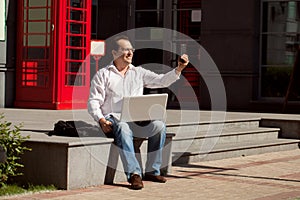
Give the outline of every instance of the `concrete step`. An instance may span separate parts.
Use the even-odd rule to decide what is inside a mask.
[[[187,155],[192,153],[193,154],[201,154],[204,152],[210,152],[217,148],[217,149],[221,147],[224,151],[233,147],[231,146],[239,147],[243,147],[243,145],[252,143],[255,144],[262,142],[275,141],[277,140],[280,129],[276,128],[264,128],[260,127],[252,128],[254,127],[248,128],[243,128],[237,127],[239,128],[227,128],[219,132],[210,131],[212,132],[198,131],[193,137],[187,133],[187,136],[183,135],[177,136],[173,139],[172,148],[172,152],[182,152],[181,154]]]
[[[215,145],[212,149],[207,149],[203,148],[199,150],[200,149],[189,149],[189,151],[179,152],[173,149],[173,155],[172,159],[173,165],[184,164],[203,161],[222,159],[233,157],[253,155],[271,152],[290,150],[294,149],[298,149],[299,147],[300,140],[286,139],[275,139],[277,140],[263,141],[247,141],[229,144],[219,144]]]
[[[250,119],[246,119],[236,120],[238,119],[233,120],[219,121],[214,122],[208,121],[203,121],[203,122],[180,125],[181,124],[173,125],[167,125],[167,132],[172,132],[176,134],[176,137],[180,137],[182,135],[188,136],[189,135],[195,135],[195,132],[204,131],[216,131],[227,129],[232,129],[239,128],[248,129],[255,128],[259,127],[259,124],[261,119],[259,118],[248,118]]]
[[[226,128],[218,130],[202,131],[181,133],[175,136],[173,140],[176,141],[192,140],[209,138],[216,137],[220,139],[218,140],[224,140],[224,142],[237,142],[241,140],[254,140],[252,139],[258,140],[263,139],[261,140],[270,139],[274,139],[278,138],[278,136],[280,129],[278,128],[272,128],[256,127],[253,127],[249,128]]]

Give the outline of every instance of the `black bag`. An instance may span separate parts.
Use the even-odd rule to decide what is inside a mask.
[[[94,136],[92,137],[100,136],[100,132],[99,127],[89,124],[83,121],[67,121],[59,120],[54,126],[54,130],[50,132],[49,131],[49,136],[54,135],[60,136],[77,137],[89,137]]]
[[[61,120],[56,123],[55,122],[54,129],[54,133],[52,134],[56,135],[67,136],[74,137],[78,137],[78,133],[75,126],[75,123],[71,121],[63,121]]]

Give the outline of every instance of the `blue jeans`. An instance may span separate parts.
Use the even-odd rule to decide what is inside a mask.
[[[145,172],[154,175],[160,175],[160,169],[162,162],[162,150],[165,142],[166,134],[166,127],[164,122],[157,120],[149,122],[149,124],[142,126],[132,122],[121,122],[117,120],[112,116],[106,118],[111,122],[112,122],[113,132],[115,143],[119,148],[120,156],[123,164],[124,170],[128,180],[129,180],[132,174],[138,174],[142,176],[142,169],[135,155],[133,140],[133,137],[145,138],[146,137],[148,138],[147,159]]]

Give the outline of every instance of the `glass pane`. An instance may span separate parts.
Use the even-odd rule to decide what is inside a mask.
[[[91,29],[92,35],[92,39],[95,39],[95,37],[97,34],[97,30],[98,16],[97,12],[98,8],[98,5],[93,1],[95,0],[93,0],[92,13],[91,20],[92,20],[91,24],[92,23]]]
[[[263,52],[267,52],[263,56],[263,65],[289,65],[293,64],[293,62],[295,54],[295,46],[298,40],[298,36],[297,35],[293,37],[294,36],[281,35],[277,35],[273,34],[275,35],[265,35],[263,38]]]
[[[28,15],[28,20],[46,20],[48,16],[47,15],[47,9],[29,9],[28,13],[29,17]]]
[[[265,67],[263,68],[262,69],[262,78],[263,76],[261,83],[262,96],[265,97],[283,97],[286,95],[287,89],[289,82],[292,69],[292,67]]]
[[[28,38],[28,46],[45,46],[46,44],[46,36],[42,35],[29,35]]]
[[[47,32],[46,27],[46,22],[28,22],[28,33],[45,33]],[[48,31],[50,31],[49,28],[50,28],[48,25]],[[25,29],[24,32],[26,32]]]
[[[264,26],[263,31],[266,32],[299,32],[300,30],[299,9],[300,2],[297,2],[291,1],[289,2],[265,2],[264,4],[263,13],[263,18]]]
[[[25,9],[24,12],[24,30],[26,33],[25,29],[26,31],[26,21],[29,20],[44,20],[49,22],[50,24],[49,20],[51,19],[51,9],[48,9],[48,16],[46,16],[46,10],[44,9],[37,9],[41,11],[41,13],[39,13],[35,10],[29,10],[29,18],[27,18],[27,13]],[[37,23],[43,23],[41,22],[31,22],[32,24]],[[40,26],[40,24],[36,25],[39,26]]]
[[[78,60],[82,60],[83,59],[82,56],[82,50],[79,50],[71,49],[67,51],[69,51],[68,59],[69,57],[69,59]]]
[[[40,6],[47,6],[47,0],[29,0],[29,6],[37,6],[35,7]],[[50,3],[50,0],[49,1]]]
[[[71,33],[78,34],[86,34],[83,32],[83,28],[82,24],[80,24],[70,23],[70,28],[69,32]]]
[[[83,86],[85,82],[85,76],[81,75],[66,75],[66,83],[64,84],[71,86]]]
[[[81,68],[82,63],[80,62],[69,62],[67,63],[67,67],[66,71],[69,72],[82,72],[82,66]]]
[[[39,61],[38,64],[38,71],[41,72],[47,72],[49,70],[49,66],[47,61]]]
[[[40,86],[46,86],[47,80],[47,76],[44,75],[46,74],[39,73],[37,79],[37,85]]]
[[[151,9],[163,8],[163,0],[137,0],[136,3],[136,10],[140,10]]]
[[[24,58],[29,59],[48,59],[49,53],[47,48],[27,48],[27,52],[24,52]],[[25,47],[24,50],[26,49]]]
[[[192,12],[196,12],[191,10],[187,10],[185,11],[178,11],[177,20],[177,26],[179,31],[185,34],[190,36],[191,38],[196,39],[196,40],[200,38],[201,23],[198,18],[197,20],[193,19],[192,18]]]
[[[163,58],[163,52],[162,50],[154,49],[140,49],[135,52],[135,58],[134,62],[138,65],[141,65],[149,63],[161,63],[161,61]],[[156,65],[151,65],[151,70],[155,71],[159,73],[160,72],[156,70],[161,70],[161,65],[157,65],[157,67],[154,66]],[[137,44],[142,46],[142,42],[141,44]],[[152,56],[149,56],[150,55]]]
[[[136,12],[136,28],[143,27],[163,27],[163,12],[158,12],[154,11],[156,12]]]
[[[80,47],[84,45],[83,43],[82,45],[82,42],[83,38],[81,37],[73,36],[69,38],[69,44],[67,45],[71,46],[75,46]]]
[[[83,12],[82,11],[74,10],[76,11],[71,11],[70,14],[70,20],[83,21]]]
[[[73,7],[79,8],[83,8],[83,0],[70,0],[70,6]]]

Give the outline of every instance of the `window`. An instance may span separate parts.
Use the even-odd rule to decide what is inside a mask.
[[[261,93],[261,97],[284,97],[286,93],[296,55],[296,51],[298,47],[300,39],[300,16],[299,12],[300,6],[300,1],[295,0],[293,1],[276,1],[262,0],[262,18],[261,41],[261,81],[260,88]]]
[[[135,8],[135,28],[146,27],[164,27],[164,4],[163,0],[140,0],[136,1]],[[163,59],[163,51],[156,49],[138,49],[135,53],[135,63],[141,64],[148,63],[161,63]],[[150,42],[158,44],[162,44],[163,41],[162,32],[156,31],[149,28],[149,32],[144,35],[136,35],[135,45],[139,46],[143,46]],[[160,73],[160,71],[158,70],[155,72]],[[149,57],[149,54],[153,56]]]
[[[151,0],[153,1],[145,0],[138,0],[140,1],[136,1],[136,28],[143,27],[163,27],[163,0]]]

